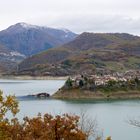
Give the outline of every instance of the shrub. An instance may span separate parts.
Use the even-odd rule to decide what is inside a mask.
[[[70,77],[69,77],[66,82],[65,84],[66,88],[72,88],[72,81]]]
[[[90,136],[95,134],[95,123],[90,120],[86,117],[84,115],[86,114],[83,114],[81,118],[75,115],[73,115],[65,114],[60,116],[60,115],[53,116],[49,114],[45,114],[43,117],[40,113],[37,117],[30,118],[26,116],[21,123],[15,116],[19,111],[18,107],[18,103],[15,97],[16,96],[9,96],[3,97],[3,94],[0,90],[0,140],[87,140]],[[9,120],[10,119],[6,118],[6,113],[9,113],[7,112],[11,112],[13,116],[13,118]],[[96,140],[101,140],[101,137],[95,137]]]
[[[79,86],[80,88],[84,86],[84,84],[83,80],[80,80],[79,82]]]
[[[5,98],[4,99],[3,94],[4,93],[0,92],[0,140],[86,140],[87,135],[80,129],[78,124],[79,122],[79,117],[77,116],[73,116],[66,114],[65,114],[61,116],[60,115],[54,116],[47,114],[46,114],[43,116],[40,115],[40,114],[36,117],[32,118],[26,117],[23,119],[23,123],[20,123],[19,121],[15,116],[18,112],[19,111],[18,106],[18,102],[17,102],[15,97],[13,96],[8,96]],[[10,120],[9,121],[7,117],[6,119],[6,113],[7,113],[10,112],[13,114],[13,118]]]

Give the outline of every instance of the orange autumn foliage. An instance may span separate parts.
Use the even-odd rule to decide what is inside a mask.
[[[86,140],[86,134],[83,133],[78,127],[79,118],[76,116],[70,116],[67,114],[62,115],[64,116],[59,116],[59,115],[54,117],[48,114],[45,114],[42,118],[40,115],[36,117],[31,119],[27,117],[23,119],[25,120],[24,121],[21,125],[17,119],[13,119],[10,124],[6,123],[9,125],[2,124],[0,128],[3,130],[4,134],[3,136],[5,136],[4,139],[1,138],[1,140],[82,140]]]
[[[86,140],[87,136],[79,127],[78,125],[79,121],[79,117],[77,116],[73,116],[66,114],[65,114],[61,116],[60,115],[54,116],[47,114],[46,114],[43,116],[42,117],[40,113],[37,117],[32,118],[26,117],[24,118],[22,123],[16,118],[14,116],[18,113],[19,109],[18,108],[18,104],[15,97],[13,96],[8,96],[4,98],[2,92],[0,92],[0,140]],[[6,114],[7,112],[11,112],[13,116],[13,118],[14,119],[9,120],[6,118]]]

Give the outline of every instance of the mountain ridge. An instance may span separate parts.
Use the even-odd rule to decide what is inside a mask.
[[[70,41],[74,39],[77,35],[74,33],[68,30],[67,31],[67,32],[63,30],[51,28],[49,27],[45,27],[33,25],[28,24],[24,23],[18,23],[16,24],[11,26],[4,30],[0,31],[0,44],[1,44],[14,51],[16,51],[27,56],[31,56],[32,55],[48,49],[54,47],[61,45]]]
[[[8,28],[1,31],[0,32],[0,62],[1,64],[0,69],[5,72],[9,70],[11,66],[16,68],[17,64],[19,63],[27,57],[31,56],[34,54],[36,54],[44,51],[51,48],[56,47],[63,44],[68,42],[74,39],[74,38],[78,35],[66,29],[57,29],[48,27],[44,27],[35,25],[28,24],[23,22],[22,23],[18,23],[10,26]]]
[[[25,74],[24,73],[24,72],[37,75],[45,74],[56,75],[68,75],[82,73],[82,72],[91,73],[95,72],[96,68],[100,69],[104,69],[112,71],[119,70],[136,69],[140,68],[140,37],[124,33],[83,33],[77,37],[72,41],[57,48],[54,48],[42,53],[33,56],[28,59],[23,61],[19,66],[19,73]]]

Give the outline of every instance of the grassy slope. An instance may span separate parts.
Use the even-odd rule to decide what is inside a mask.
[[[123,91],[119,91],[108,94],[105,93],[100,91],[96,92],[93,92],[88,90],[72,89],[70,90],[60,90],[55,93],[52,97],[58,99],[91,99],[96,100],[111,99],[140,99],[140,91],[138,90]]]
[[[77,73],[81,73],[82,71],[86,71],[90,69],[91,71],[95,70],[95,66],[97,68],[102,68],[117,71],[124,71],[130,69],[139,69],[140,67],[140,37],[134,36],[127,34],[101,34],[83,33],[73,41],[62,46],[54,49],[52,49],[29,58],[21,63],[20,66],[20,70],[24,72],[24,70],[29,70],[36,71],[39,73],[43,73],[41,72],[46,71],[53,72],[55,68],[58,71],[63,74],[65,70],[70,74]]]

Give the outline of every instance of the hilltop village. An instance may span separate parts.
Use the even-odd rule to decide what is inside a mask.
[[[54,97],[59,98],[68,98],[70,97],[71,99],[76,98],[91,98],[95,99],[100,98],[98,99],[110,98],[117,99],[121,98],[125,99],[130,98],[135,98],[139,99],[140,97],[140,71],[138,70],[130,70],[132,71],[127,71],[123,73],[118,73],[118,72],[106,75],[107,74],[103,75],[79,75],[71,77],[68,78],[64,85],[59,91],[54,94]]]
[[[140,70],[135,71],[133,70],[129,71],[127,71],[123,73],[116,72],[116,73],[104,75],[79,75],[71,77],[71,78],[69,77],[65,84],[64,88],[76,88],[80,87],[84,89],[85,88],[94,88],[94,86],[99,86],[106,85],[110,82],[112,81],[117,82],[126,82],[136,80],[138,80],[139,82],[140,78]]]

